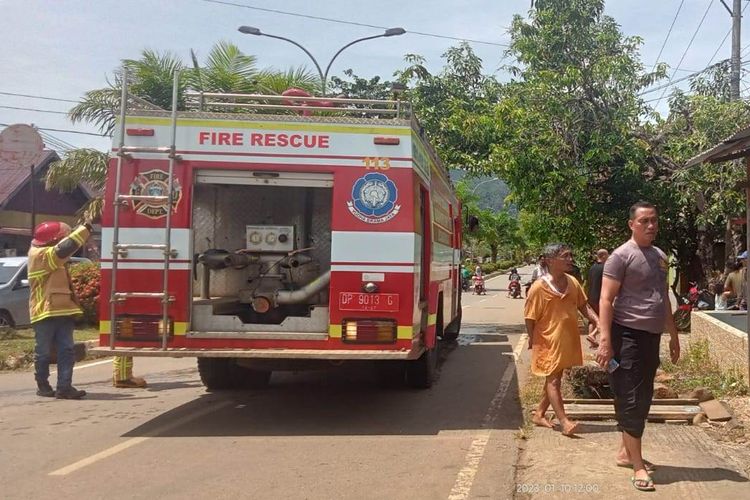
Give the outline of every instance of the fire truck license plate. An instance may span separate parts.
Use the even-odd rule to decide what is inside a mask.
[[[392,293],[378,293],[340,292],[339,299],[339,310],[362,311],[393,312],[399,311],[399,295]]]

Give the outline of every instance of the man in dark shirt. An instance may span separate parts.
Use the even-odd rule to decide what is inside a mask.
[[[609,256],[609,252],[605,249],[599,249],[596,253],[596,260],[589,270],[587,278],[587,288],[588,304],[598,316],[599,314],[599,303],[604,266],[604,264]],[[595,334],[595,326],[590,322],[588,328],[589,332],[587,339],[593,348],[599,346]]]
[[[653,245],[658,229],[658,213],[654,204],[639,202],[631,207],[628,222],[632,235],[630,240],[615,250],[607,261],[604,269],[600,299],[600,336],[597,360],[601,367],[609,371],[610,386],[614,394],[614,404],[618,428],[622,433],[622,441],[616,457],[617,465],[633,468],[632,484],[638,490],[651,491],[655,489],[650,473],[655,466],[642,457],[642,438],[652,399],[654,378],[660,362],[659,358],[661,334],[666,330],[670,334],[669,349],[672,363],[676,363],[680,355],[680,344],[672,313],[667,284],[668,259],[664,252]]]

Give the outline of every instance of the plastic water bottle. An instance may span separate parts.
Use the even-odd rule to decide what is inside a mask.
[[[607,371],[610,373],[614,372],[619,366],[619,363],[613,358],[611,358],[607,366]]]

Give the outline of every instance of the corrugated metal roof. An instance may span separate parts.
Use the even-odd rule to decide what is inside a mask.
[[[0,208],[3,208],[10,199],[28,180],[30,176],[30,166],[18,166],[12,165],[0,159]],[[35,173],[39,172],[39,169],[46,165],[51,161],[57,160],[58,156],[54,151],[48,150],[44,150],[33,161]]]
[[[705,162],[714,163],[750,156],[750,124],[736,132],[731,136],[709,149],[697,155],[686,162],[686,167],[691,167]]]

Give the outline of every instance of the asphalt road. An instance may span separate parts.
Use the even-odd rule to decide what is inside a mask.
[[[457,346],[443,348],[439,379],[431,390],[383,389],[371,371],[361,366],[342,366],[323,371],[274,373],[269,389],[207,393],[200,382],[194,359],[136,359],[136,373],[148,378],[148,390],[115,389],[110,385],[111,360],[101,360],[76,367],[73,384],[90,392],[84,401],[50,400],[36,397],[32,372],[0,373],[0,498],[86,498],[200,498],[317,499],[350,498],[422,499],[511,498],[515,490],[514,471],[517,455],[516,433],[522,422],[513,349],[523,348],[522,300],[506,298],[506,276],[488,281],[486,297],[463,293],[464,324]]]

